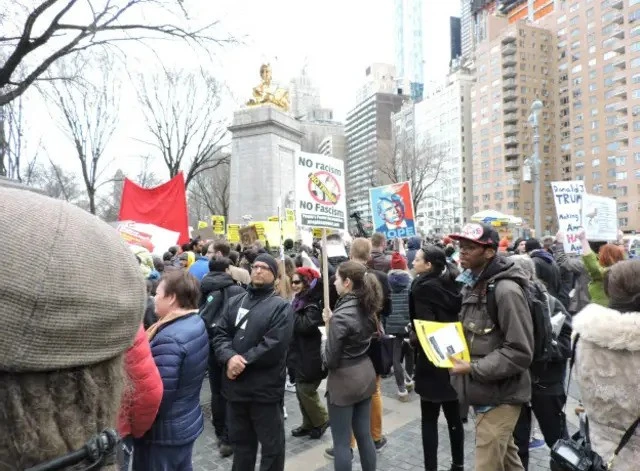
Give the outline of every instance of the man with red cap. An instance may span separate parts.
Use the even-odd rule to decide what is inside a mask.
[[[493,228],[485,224],[469,223],[464,226],[460,234],[450,235],[452,239],[459,241],[461,267],[466,270],[457,278],[463,284],[462,293],[463,297],[460,317],[470,351],[471,363],[454,359],[451,374],[459,377],[453,379],[461,403],[473,406],[477,415],[476,434],[475,470],[518,471],[524,470],[512,435],[523,405],[531,400],[531,381],[528,369],[532,361],[534,349],[533,325],[528,303],[522,288],[527,283],[528,275],[512,261],[497,254],[499,235]],[[488,288],[493,290],[496,307],[494,316],[488,312],[486,299]]]

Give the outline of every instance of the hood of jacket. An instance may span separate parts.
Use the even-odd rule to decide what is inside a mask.
[[[210,272],[202,279],[201,284],[201,291],[203,292],[210,293],[214,291],[221,290],[229,286],[236,284],[234,280],[231,275],[225,272]]]
[[[529,280],[529,275],[512,260],[501,255],[497,255],[484,270],[479,277],[478,282],[483,281],[497,281],[501,279],[511,279],[521,284],[522,284]]]
[[[409,238],[407,246],[409,250],[419,250],[421,246],[421,238],[417,236],[416,236]]]
[[[392,269],[387,273],[390,289],[394,292],[400,292],[406,288],[409,287],[412,281],[412,278],[410,274],[403,270],[398,270]]]
[[[539,249],[532,252],[531,252],[530,256],[533,260],[533,258],[538,258],[546,262],[546,263],[551,264],[555,261],[553,257],[550,253],[543,249]]]
[[[603,348],[614,350],[640,351],[640,317],[640,312],[623,313],[594,303],[588,305],[573,318],[573,325],[574,333],[579,333],[582,339],[590,341]]]

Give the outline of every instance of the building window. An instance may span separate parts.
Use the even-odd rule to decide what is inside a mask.
[[[617,204],[617,212],[619,213],[628,212],[628,203],[624,202],[620,202],[618,203]]]
[[[620,227],[624,227],[628,226],[628,218],[626,217],[622,217],[624,218],[618,218],[618,226]]]
[[[593,159],[592,162],[592,166],[595,167],[599,166],[600,164],[600,159]]]
[[[625,171],[621,171],[616,173],[616,180],[619,181],[626,180],[627,178],[627,172]]]

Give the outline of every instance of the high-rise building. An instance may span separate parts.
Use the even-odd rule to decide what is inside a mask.
[[[423,53],[423,0],[394,0],[394,39],[395,61],[398,83],[397,88],[402,89],[404,94],[410,95],[413,100],[417,102],[422,98],[424,86]]]
[[[342,136],[337,134],[330,135],[323,139],[318,146],[317,153],[318,153],[340,159],[340,160],[344,160],[346,151],[346,138],[343,132]]]
[[[478,43],[475,54],[474,69],[476,81],[471,90],[473,150],[472,164],[473,182],[473,211],[493,209],[524,218],[525,228],[532,228],[534,220],[533,184],[523,181],[525,166],[534,153],[532,128],[528,121],[532,103],[536,100],[543,102],[543,109],[539,116],[541,173],[541,209],[543,230],[552,231],[556,226],[553,197],[549,189],[549,182],[559,178],[558,143],[558,85],[555,78],[557,67],[557,43],[555,35],[547,29],[533,26],[522,20],[509,25],[506,17],[499,17],[488,17],[486,35],[497,38]]]
[[[378,63],[374,63],[365,69],[365,79],[363,84],[358,90],[356,94],[356,103],[362,103],[375,93],[388,93],[393,94],[397,93],[396,70],[395,66],[390,64]]]
[[[471,7],[472,0],[461,0],[461,53],[463,58],[468,59],[471,57],[473,49],[473,25]]]
[[[358,211],[365,221],[371,219],[371,213],[369,201],[369,188],[389,183],[389,179],[381,170],[388,160],[392,141],[391,114],[398,111],[408,97],[379,90],[369,87],[373,92],[359,101],[357,105],[348,113],[345,126],[346,148],[345,168],[348,212]],[[385,91],[388,80],[385,77],[380,84]],[[367,69],[367,76],[371,75],[373,66]],[[370,86],[372,82],[368,77],[366,85]]]
[[[462,56],[461,42],[461,21],[459,17],[450,17],[450,65],[455,60]]]
[[[551,26],[556,28],[560,97],[560,153],[562,178],[583,180],[588,193],[617,198],[618,227],[627,233],[640,227],[640,23],[640,0],[611,0],[592,2],[582,0],[560,1]]]
[[[291,114],[296,118],[305,118],[315,109],[320,107],[320,94],[319,90],[314,84],[309,74],[307,65],[305,65],[301,71],[300,75],[291,79],[289,87],[290,109]]]
[[[472,155],[471,96],[473,78],[467,69],[461,68],[450,73],[445,83],[426,96],[422,102],[415,105],[415,146],[417,158],[425,159],[426,168],[418,163],[418,170],[427,170],[418,186],[424,193],[416,209],[419,227],[426,233],[442,234],[458,231],[470,214],[466,201],[472,199],[471,176],[466,174]]]

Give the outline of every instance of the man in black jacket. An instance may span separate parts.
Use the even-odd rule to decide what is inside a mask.
[[[223,366],[216,361],[212,343],[217,325],[220,321],[222,313],[228,309],[229,301],[235,296],[245,293],[244,289],[235,282],[230,273],[229,267],[231,263],[227,257],[219,257],[209,261],[209,273],[201,280],[201,299],[200,312],[208,331],[210,346],[208,373],[211,395],[212,422],[218,439],[219,452],[222,457],[230,456],[232,452],[228,437],[228,427],[226,423],[226,401],[222,393],[222,382],[225,372]]]
[[[236,296],[229,303],[217,327],[213,342],[216,357],[219,363],[226,366],[222,390],[228,404],[227,410],[230,442],[234,453],[233,471],[254,470],[258,445],[260,443],[262,456],[260,470],[265,471],[283,471],[285,461],[285,441],[283,407],[286,370],[286,356],[293,330],[293,314],[290,304],[275,294],[274,285],[278,270],[277,260],[267,254],[260,254],[252,264],[251,281],[246,295]]]

